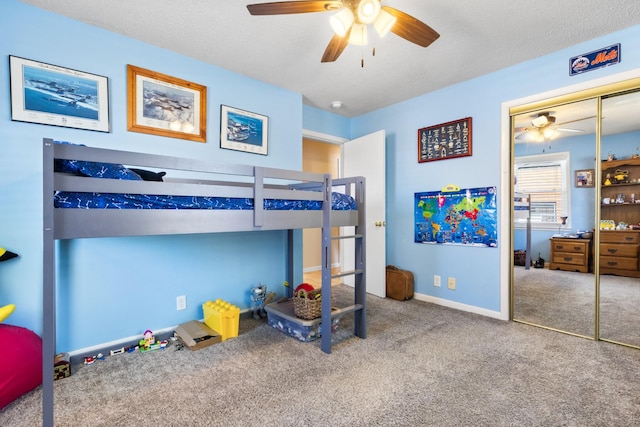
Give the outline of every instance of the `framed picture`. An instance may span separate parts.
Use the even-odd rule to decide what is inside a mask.
[[[594,187],[594,175],[595,169],[588,169],[584,170],[575,170],[575,187]]]
[[[50,125],[105,132],[110,132],[108,81],[106,77],[9,55],[10,66],[11,114],[12,120],[33,123]]]
[[[258,114],[223,105],[221,107],[221,148],[229,149],[264,155],[268,155],[268,117],[263,115]]]
[[[472,156],[472,117],[465,118],[424,128],[418,130],[418,163],[468,156]]]
[[[201,142],[206,142],[206,86],[201,85],[131,65],[127,65],[128,83],[128,130],[131,131]]]

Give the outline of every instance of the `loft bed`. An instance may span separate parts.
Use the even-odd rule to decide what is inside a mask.
[[[45,137],[43,143],[43,426],[53,425],[53,362],[56,351],[56,285],[55,280],[56,240],[83,238],[254,231],[267,230],[287,230],[288,256],[287,280],[293,284],[293,229],[322,228],[322,324],[321,351],[331,353],[331,318],[354,312],[354,335],[366,338],[366,296],[364,247],[365,243],[365,182],[363,177],[331,179],[330,175],[254,166],[218,164],[201,160],[96,148],[57,142]],[[337,238],[354,240],[354,270],[331,275],[330,245],[332,228],[337,226],[354,227],[354,234]],[[331,306],[331,278],[354,275],[354,305],[337,309]],[[157,177],[156,170],[169,171],[162,181],[148,179],[144,174]],[[230,207],[229,202],[239,204]],[[94,200],[101,195],[107,197]]]

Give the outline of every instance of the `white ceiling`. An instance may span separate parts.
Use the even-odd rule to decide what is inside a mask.
[[[21,0],[26,3],[191,57],[302,94],[305,104],[350,117],[357,116],[408,99],[640,23],[640,0],[634,0],[397,0],[382,0],[383,4],[404,11],[429,25],[442,35],[430,47],[422,48],[391,33],[375,43],[376,56],[372,58],[370,47],[348,46],[335,63],[321,63],[320,59],[333,34],[328,22],[332,12],[271,16],[250,16],[246,4],[265,2],[257,0]],[[341,109],[333,110],[330,103],[337,100],[344,102]]]

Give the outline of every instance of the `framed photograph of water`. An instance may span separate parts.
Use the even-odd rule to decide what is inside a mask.
[[[221,107],[221,148],[247,152],[257,154],[268,155],[268,117],[263,115],[258,114],[223,105]]]
[[[101,76],[59,66],[13,56],[9,56],[10,66],[11,108],[12,120],[26,122],[105,132],[110,132],[108,77]]]
[[[206,142],[206,86],[131,65],[127,65],[128,83],[128,130],[138,132],[199,142]]]

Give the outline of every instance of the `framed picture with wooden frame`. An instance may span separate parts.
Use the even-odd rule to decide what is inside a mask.
[[[131,131],[201,142],[206,142],[206,86],[131,65],[127,65],[128,85],[128,112],[127,129]]]
[[[587,169],[583,170],[575,170],[575,187],[594,187],[594,177],[595,169]]]
[[[466,118],[418,129],[418,163],[468,156],[472,156],[472,117],[466,117]]]

